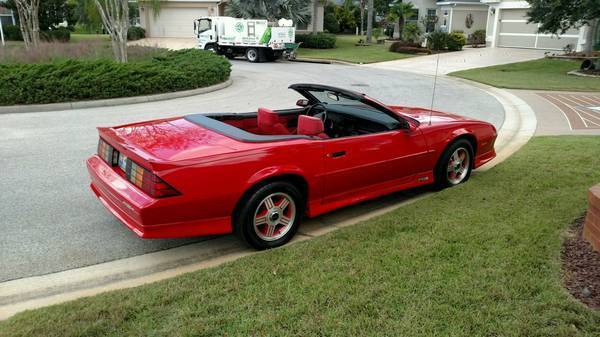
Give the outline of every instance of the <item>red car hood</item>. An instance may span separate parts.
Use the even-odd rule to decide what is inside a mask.
[[[391,108],[395,111],[408,116],[415,119],[421,123],[429,123],[430,119],[432,123],[444,123],[470,120],[470,119],[454,114],[448,113],[432,110],[427,109],[410,107],[392,106]]]
[[[116,143],[148,161],[178,161],[192,158],[205,157],[229,153],[236,151],[236,142],[232,139],[192,123],[182,118],[172,118],[131,124],[110,128],[99,128],[101,136],[110,138]]]

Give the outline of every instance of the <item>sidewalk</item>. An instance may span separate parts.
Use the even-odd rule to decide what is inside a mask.
[[[600,93],[582,92],[565,92],[534,90],[520,90],[512,89],[508,91],[524,100],[535,112],[538,122],[536,131],[536,135],[600,135]]]
[[[544,57],[545,51],[541,50],[508,48],[466,48],[461,51],[426,56],[422,56],[398,60],[365,65],[363,66],[384,69],[388,69],[428,75],[435,75],[436,71],[436,66],[439,56],[439,62],[438,75],[445,75],[457,71],[503,64],[519,62],[537,59]]]

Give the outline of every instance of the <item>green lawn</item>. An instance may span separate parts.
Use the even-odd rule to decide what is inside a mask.
[[[106,34],[80,34],[72,33],[70,42],[92,41],[110,41],[110,36]]]
[[[371,63],[401,59],[413,56],[413,55],[390,52],[383,44],[380,45],[376,44],[369,46],[355,46],[360,37],[353,35],[337,35],[336,48],[330,49],[316,49],[300,48],[298,54],[300,58],[306,58],[323,59],[336,60],[354,63]]]
[[[600,91],[600,78],[594,78],[582,77],[566,74],[570,71],[578,69],[581,63],[575,61],[548,59],[538,60],[495,66],[456,72],[449,74],[455,76],[475,81],[502,88],[549,90],[584,91]]]
[[[541,137],[534,139],[514,156],[490,171],[477,174],[466,184],[449,189],[382,216],[311,240],[248,257],[220,266],[133,289],[121,290],[20,314],[0,324],[0,336],[319,336],[600,336],[600,312],[588,309],[571,297],[563,287],[560,260],[563,236],[568,225],[585,210],[587,189],[600,180],[600,137]]]

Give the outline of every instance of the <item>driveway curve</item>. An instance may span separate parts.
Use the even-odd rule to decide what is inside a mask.
[[[136,121],[202,112],[231,111],[235,112],[254,111],[260,106],[275,108],[291,108],[298,96],[286,88],[291,83],[310,82],[339,86],[364,92],[386,103],[427,107],[432,104],[433,76],[366,67],[283,62],[254,64],[235,59],[232,73],[233,85],[217,92],[165,101],[118,106],[62,111],[0,115],[0,228],[2,236],[0,243],[0,282],[55,272],[143,254],[205,240],[201,238],[166,240],[141,240],[110,215],[92,194],[84,164],[84,159],[96,151],[97,141],[96,127],[116,125]],[[444,77],[439,77],[433,107],[435,108],[492,122],[499,130],[504,120],[504,110],[499,102],[481,89]]]

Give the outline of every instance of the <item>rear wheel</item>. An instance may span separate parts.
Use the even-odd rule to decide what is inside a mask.
[[[444,188],[457,185],[468,180],[471,174],[473,159],[473,148],[470,142],[465,139],[459,139],[448,146],[440,158],[436,166],[435,175],[436,186],[441,189]]]
[[[304,209],[303,199],[301,194],[293,184],[281,181],[283,182],[273,182],[259,188],[246,199],[242,201],[242,206],[239,212],[238,216],[234,217],[234,231],[248,244],[257,249],[266,249],[278,247],[290,241],[297,231]]]
[[[250,48],[246,49],[246,57],[248,61],[253,62],[258,62],[259,60],[259,54],[258,49],[254,48]]]

